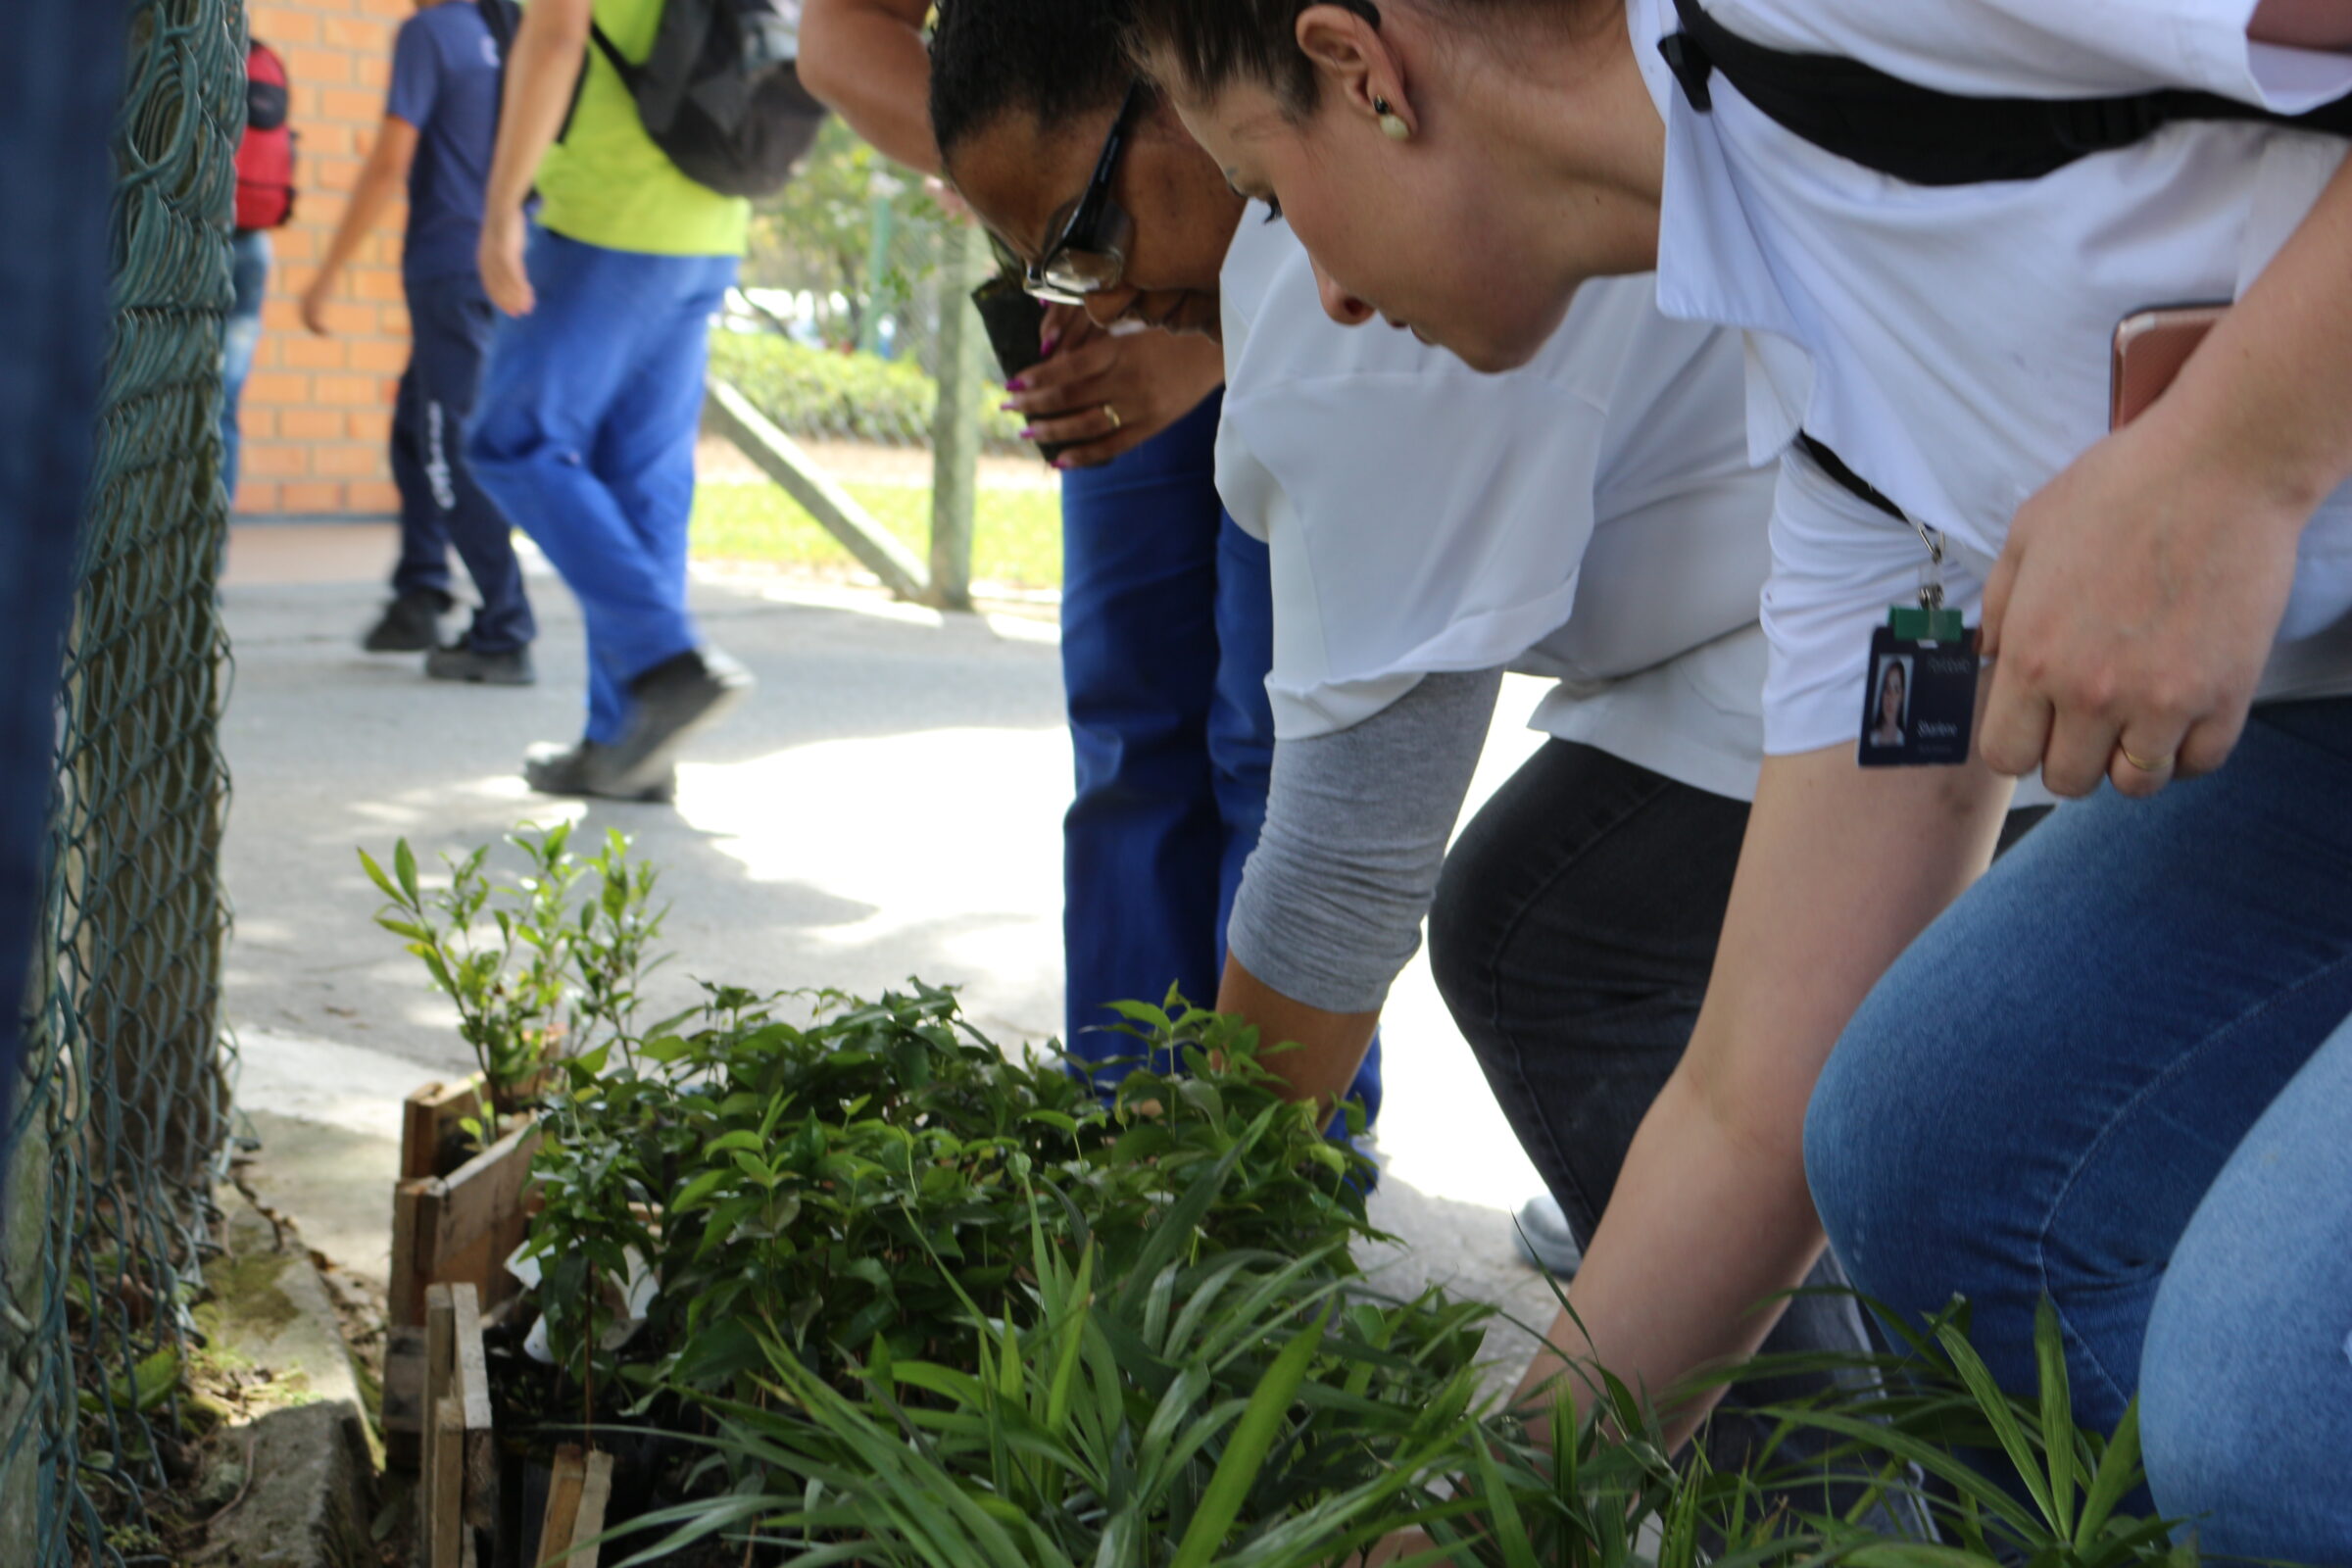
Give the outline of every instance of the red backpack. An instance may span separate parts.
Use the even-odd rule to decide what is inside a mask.
[[[289,83],[283,62],[274,51],[257,39],[251,42],[248,59],[247,121],[235,157],[237,180],[234,223],[239,230],[280,227],[292,220],[295,203],[295,133],[289,125]]]

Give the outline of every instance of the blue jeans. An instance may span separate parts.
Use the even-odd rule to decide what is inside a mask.
[[[2142,1441],[2154,1497],[2163,1514],[2190,1519],[2208,1552],[2309,1563],[2352,1563],[2352,1023],[2345,1024],[2302,1068],[2234,1150],[2176,1247],[2153,1307],[2141,1360]]]
[[[10,8],[8,44],[0,61],[0,208],[39,243],[0,246],[0,428],[10,433],[0,444],[0,1181],[6,1176],[21,1060],[20,1018],[32,958],[54,757],[61,648],[72,603],[74,549],[85,499],[99,405],[109,299],[107,227],[114,183],[107,144],[119,106],[127,27],[126,7],[84,0],[32,0]]]
[[[2185,1230],[2236,1151],[2352,1008],[2352,699],[2258,708],[2227,767],[2137,804],[2108,791],[2059,809],[1922,935],[1874,989],[1836,1047],[1813,1099],[1805,1139],[1809,1178],[1832,1241],[1858,1288],[1916,1318],[1965,1295],[1975,1343],[2005,1387],[2034,1388],[2034,1312],[2046,1294],[2062,1323],[2077,1418],[2111,1431],[2138,1387],[2150,1314]],[[2352,1468],[2335,1449],[2339,1486],[2352,1487]]]
[[[1117,1021],[1104,1004],[1122,1000],[1161,1001],[1172,984],[1200,1006],[1213,1002],[1222,973],[1226,922],[1240,875],[1263,823],[1273,746],[1272,716],[1263,685],[1273,651],[1267,551],[1225,516],[1215,491],[1213,446],[1222,396],[1213,395],[1183,420],[1107,466],[1066,471],[1062,491],[1064,557],[1061,656],[1075,763],[1075,797],[1064,820],[1067,1045],[1074,1055],[1095,1062],[1134,1054],[1135,1040],[1106,1028]],[[1379,1099],[1377,1041],[1352,1090],[1373,1115]]]
[[[466,449],[481,486],[553,562],[579,603],[586,628],[590,670],[585,734],[594,743],[612,745],[626,728],[632,679],[700,644],[686,606],[688,532],[694,486],[694,449],[704,393],[709,322],[736,273],[737,258],[662,256],[610,250],[538,229],[530,240],[526,266],[538,300],[532,314],[503,320],[494,338]]]
[[[223,396],[220,424],[223,453],[221,472],[228,499],[233,506],[238,487],[240,456],[239,404],[254,362],[262,330],[262,312],[273,255],[269,230],[236,230],[231,240],[231,271],[234,299],[224,324],[221,369]]]
[[[465,453],[465,430],[472,413],[496,316],[476,274],[409,280],[406,289],[413,340],[411,361],[399,383],[391,440],[391,468],[401,496],[401,553],[391,580],[395,594],[430,592],[452,601],[449,551],[454,545],[481,598],[467,636],[473,648],[486,654],[511,651],[532,641],[536,628],[506,515],[478,483]]]

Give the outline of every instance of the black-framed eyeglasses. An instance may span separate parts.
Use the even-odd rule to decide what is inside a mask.
[[[1069,220],[1038,263],[1021,267],[1024,288],[1031,296],[1054,303],[1080,304],[1089,296],[1115,288],[1121,280],[1133,232],[1132,219],[1110,196],[1110,185],[1134,118],[1147,93],[1141,78],[1132,81],[1103,144],[1091,178]]]

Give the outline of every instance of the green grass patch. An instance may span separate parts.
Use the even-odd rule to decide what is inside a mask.
[[[807,566],[855,565],[849,552],[778,485],[764,480],[705,482],[698,486],[692,524],[692,550],[697,560]],[[975,580],[1031,589],[1059,589],[1061,570],[1059,493],[1048,488],[983,488],[979,491],[975,520],[972,572]],[[845,487],[879,523],[923,559],[928,554],[932,490],[926,486],[854,482]]]

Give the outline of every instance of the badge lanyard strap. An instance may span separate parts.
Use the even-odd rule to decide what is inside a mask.
[[[1922,570],[1918,596],[1921,610],[1932,612],[1940,611],[1944,604],[1943,566],[1945,556],[1945,537],[1940,530],[1933,530],[1916,519],[1906,515],[1904,520],[1908,521],[1920,538],[1929,555],[1929,564]]]

